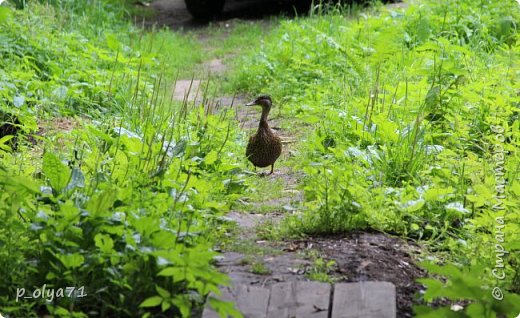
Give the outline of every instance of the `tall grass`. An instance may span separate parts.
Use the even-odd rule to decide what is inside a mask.
[[[34,144],[22,136],[15,151],[2,137],[0,143],[0,215],[4,221],[0,235],[0,273],[2,277],[0,299],[2,314],[10,317],[51,315],[84,317],[95,316],[190,316],[193,309],[202,305],[207,294],[228,280],[213,267],[215,229],[241,187],[243,177],[241,173],[237,126],[227,109],[216,111],[210,103],[175,102],[171,95],[170,74],[197,60],[197,47],[184,38],[163,31],[152,33],[137,29],[119,18],[121,13],[110,5],[117,3],[96,1],[92,7],[78,1],[56,1],[53,5],[31,2],[22,11],[7,10],[0,29],[1,83],[0,109],[18,120],[26,135],[34,135]],[[83,292],[72,297],[40,298],[21,301],[14,299],[22,287],[29,293],[44,287],[49,291],[72,286]],[[53,137],[48,131],[38,129],[43,122],[52,124],[57,116],[76,123]],[[211,302],[218,312],[240,316],[231,305],[212,298]],[[211,98],[201,92],[203,102]]]
[[[518,98],[516,71],[519,51],[517,26],[520,19],[520,9],[515,2],[482,1],[476,4],[470,1],[454,0],[440,3],[431,1],[411,4],[407,10],[388,10],[378,6],[367,12],[356,12],[350,17],[348,9],[317,10],[308,17],[285,21],[266,38],[263,47],[243,60],[241,69],[234,76],[235,86],[245,91],[268,91],[283,103],[285,116],[301,123],[293,127],[303,138],[292,165],[306,173],[304,184],[305,202],[300,213],[288,218],[282,230],[291,235],[344,233],[356,229],[375,229],[426,242],[434,250],[449,250],[449,260],[465,264],[494,264],[494,256],[484,247],[492,241],[495,176],[491,149],[493,134],[490,125],[498,125],[506,130],[508,154],[505,159],[507,201],[509,208],[501,212],[508,220],[509,247],[516,251],[520,233],[517,222],[519,215],[513,207],[520,203],[516,192],[518,169],[518,122],[516,118]],[[511,256],[507,266],[511,272],[518,272],[517,257]],[[487,311],[497,301],[478,298]],[[499,282],[503,287],[513,289],[511,274],[509,280]],[[480,278],[490,283],[493,279],[481,272]]]

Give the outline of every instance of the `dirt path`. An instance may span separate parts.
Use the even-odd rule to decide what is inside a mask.
[[[303,174],[288,167],[285,161],[296,147],[297,141],[291,132],[279,128],[282,121],[287,119],[273,115],[274,119],[270,123],[284,141],[283,154],[277,163],[274,175],[263,177],[251,176],[259,183],[255,194],[245,195],[231,212],[227,216],[228,220],[236,225],[228,240],[219,247],[221,255],[216,264],[222,272],[228,273],[234,284],[266,286],[279,282],[303,281],[312,279],[333,282],[386,281],[393,283],[397,289],[397,317],[411,317],[415,293],[422,287],[414,281],[425,274],[414,263],[414,255],[420,250],[417,246],[381,233],[361,232],[331,237],[309,237],[297,240],[275,239],[274,229],[287,215],[303,209],[304,195],[299,186]],[[204,26],[193,21],[187,12],[181,0],[156,0],[151,6],[158,12],[154,22],[169,25],[172,29],[199,28],[199,39],[206,50],[213,50],[208,45],[208,36],[204,34]],[[250,2],[242,3],[230,0],[227,4],[223,15],[218,18],[216,22],[232,29],[235,19],[256,19],[258,23],[267,23],[259,19],[281,10],[276,8],[262,11],[257,8],[253,18],[243,13],[256,8]],[[253,133],[258,124],[259,110],[242,106],[248,101],[245,96],[239,96],[233,99],[240,127],[249,133]],[[200,99],[200,91],[204,83],[203,79],[179,79],[172,88],[176,99],[183,100],[189,90],[188,100]],[[224,79],[228,68],[223,59],[214,58],[199,65],[199,74],[210,73]],[[221,105],[231,105],[233,98],[228,96],[216,98]],[[224,38],[227,32],[219,34]]]

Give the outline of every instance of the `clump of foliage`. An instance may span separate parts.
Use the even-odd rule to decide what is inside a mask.
[[[442,279],[425,278],[418,280],[427,287],[424,297],[425,300],[430,301],[442,298],[450,300],[454,302],[464,299],[470,301],[469,305],[463,310],[454,311],[447,307],[443,307],[433,310],[425,305],[417,306],[416,309],[417,317],[424,318],[432,317],[465,318],[477,318],[481,317],[492,318],[496,317],[500,315],[507,317],[516,317],[520,309],[520,295],[494,288],[482,284],[480,277],[482,272],[486,270],[484,266],[478,265],[464,268],[460,268],[451,264],[444,266],[440,266],[426,261],[422,266],[430,273],[441,276]]]
[[[120,20],[122,13],[115,9],[117,5],[98,1],[94,4],[78,1],[59,2],[60,6],[34,5],[23,11],[11,11],[6,7],[2,7],[5,16],[0,37],[0,76],[2,111],[16,112],[28,108],[34,114],[46,113],[68,115],[80,113],[93,115],[123,110],[129,87],[122,84],[137,76],[138,71],[149,73],[159,70],[158,65],[168,71],[179,68],[185,63],[196,61],[202,55],[190,52],[197,52],[196,45],[171,33],[162,32],[148,33]],[[176,74],[166,74],[172,78]],[[104,28],[108,23],[111,29]],[[172,52],[177,52],[173,59]],[[192,56],[191,61],[185,57]]]
[[[261,49],[243,61],[243,72],[238,72],[233,80],[242,90],[272,92],[276,100],[280,100],[286,115],[312,127],[301,144],[293,161],[293,167],[304,172],[305,207],[286,220],[283,228],[293,235],[342,233],[357,229],[373,229],[421,240],[440,256],[467,266],[485,265],[491,268],[495,263],[493,248],[499,219],[505,226],[498,229],[506,233],[505,248],[509,251],[504,262],[508,274],[500,285],[514,291],[513,278],[518,276],[517,257],[512,253],[519,250],[520,232],[518,207],[520,203],[518,175],[519,153],[518,65],[520,9],[515,1],[454,1],[412,3],[406,10],[390,10],[380,7],[351,17],[340,7],[312,13],[310,17],[286,21],[267,38]],[[484,284],[492,284],[495,278],[483,271],[478,275]],[[470,298],[484,303],[489,298]]]
[[[161,75],[161,71],[181,68],[182,62],[171,62],[163,56],[162,43],[177,44],[178,56],[168,52],[170,60],[190,55],[195,47],[187,41],[167,32],[149,33],[138,29],[123,20],[124,12],[113,2],[54,1],[42,5],[32,2],[19,11],[0,5],[0,112],[21,130],[16,151],[10,144],[11,135],[0,137],[0,218],[4,221],[0,233],[0,307],[4,316],[13,317],[44,315],[84,317],[96,316],[190,316],[193,307],[203,303],[205,296],[227,282],[227,278],[213,267],[215,228],[242,186],[237,143],[240,138],[232,115],[224,111],[217,114],[201,105],[171,102],[166,81],[171,74]],[[49,291],[69,287],[80,288],[85,295],[15,300],[20,287],[29,293],[44,287]],[[58,122],[57,116],[72,123],[71,127],[57,133],[40,128],[45,123]],[[211,298],[210,303],[221,314],[241,315],[229,304]]]

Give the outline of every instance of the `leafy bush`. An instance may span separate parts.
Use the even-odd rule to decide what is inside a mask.
[[[7,225],[1,236],[3,256],[2,276],[7,278],[2,289],[2,299],[4,312],[18,316],[42,311],[45,306],[49,312],[61,316],[68,312],[84,313],[88,316],[113,314],[130,316],[145,312],[139,307],[152,307],[160,305],[163,311],[169,310],[177,315],[189,316],[192,303],[200,303],[205,295],[228,280],[211,266],[213,255],[209,230],[226,208],[222,195],[228,192],[221,176],[200,178],[211,173],[229,175],[235,167],[222,165],[214,149],[204,155],[204,151],[219,141],[224,150],[227,125],[216,117],[190,116],[190,121],[199,120],[183,127],[188,131],[202,124],[206,125],[209,138],[186,140],[165,139],[172,149],[164,150],[157,135],[138,136],[120,128],[121,133],[115,133],[113,128],[88,127],[87,132],[78,131],[76,148],[66,163],[49,149],[44,155],[40,178],[35,179],[18,175],[2,166],[2,213]],[[49,289],[67,286],[83,286],[88,297],[77,299],[56,299],[49,304],[44,300],[31,302],[32,306],[14,306],[12,298],[18,288],[39,288],[45,284]],[[6,163],[15,160],[5,153]],[[157,124],[155,133],[165,128]]]
[[[482,274],[486,269],[480,264],[460,269],[454,265],[439,266],[432,263],[425,262],[421,265],[430,273],[440,275],[446,279],[436,279],[430,278],[418,279],[428,288],[423,299],[430,301],[441,298],[448,299],[455,302],[463,300],[471,302],[464,310],[455,311],[448,307],[442,307],[437,309],[433,309],[427,306],[416,306],[415,310],[418,318],[437,317],[472,317],[476,318],[485,317],[493,318],[499,315],[506,317],[516,317],[520,309],[520,295],[506,292],[497,292],[484,284],[483,285]],[[497,299],[494,297],[503,297],[503,299]]]
[[[347,16],[348,11],[334,10],[326,14],[316,13],[310,17],[283,22],[265,41],[262,48],[242,61],[244,71],[237,73],[233,81],[243,90],[270,91],[282,105],[286,116],[297,119],[307,131],[291,165],[304,172],[305,207],[287,219],[282,229],[293,235],[342,233],[358,229],[374,229],[425,241],[437,256],[467,265],[476,257],[485,265],[492,265],[495,257],[485,248],[493,242],[497,216],[503,216],[511,253],[518,250],[520,235],[516,205],[520,205],[517,180],[519,135],[518,112],[518,82],[515,69],[519,50],[517,25],[520,20],[520,9],[515,2],[454,0],[441,2],[428,1],[410,5],[405,11],[376,8],[370,12]],[[510,255],[506,266],[510,272],[503,284],[510,287],[515,276],[515,257]],[[497,142],[504,148],[502,168],[496,166],[497,155],[494,151]],[[502,212],[494,209],[498,189],[506,198]],[[492,127],[501,127],[501,142]],[[477,302],[487,302],[488,298],[471,298]],[[497,309],[483,304],[486,310]],[[508,180],[504,185],[499,184],[500,180]],[[459,287],[466,283],[458,281]]]
[[[12,18],[4,20],[0,35],[0,81],[2,106],[1,110],[18,113],[28,109],[34,114],[47,113],[69,115],[78,113],[95,115],[101,113],[123,111],[128,88],[128,79],[137,77],[139,72],[159,72],[160,67],[167,67],[163,71],[172,72],[188,62],[196,60],[200,55],[186,53],[194,50],[195,45],[170,33],[168,39],[164,32],[149,34],[136,28],[125,22],[117,20],[111,13],[109,4],[98,3],[99,7],[87,5],[88,10],[84,12],[79,8],[81,1],[58,2],[64,7],[57,7],[32,5],[25,10],[12,13]],[[107,33],[103,28],[108,22],[112,27]],[[161,57],[166,51],[169,55],[168,60]],[[94,10],[98,16],[87,15]],[[66,12],[71,17],[62,17]],[[171,78],[176,74],[165,74]],[[181,49],[173,51],[172,46]],[[76,10],[83,15],[75,15]],[[192,56],[191,60],[185,56]]]
[[[225,111],[215,114],[204,106],[171,103],[164,92],[171,87],[166,78],[174,74],[160,74],[193,62],[199,55],[189,51],[195,47],[186,40],[165,32],[149,33],[121,20],[122,12],[113,2],[94,1],[95,6],[79,1],[54,1],[52,6],[30,2],[19,12],[0,6],[0,110],[10,124],[22,127],[16,152],[9,145],[10,136],[0,137],[0,216],[5,224],[0,231],[0,286],[0,305],[3,314],[11,317],[44,315],[85,317],[92,316],[189,316],[193,308],[201,305],[209,292],[218,292],[217,286],[227,282],[227,278],[213,267],[215,227],[243,187],[243,177],[235,153],[241,151],[235,141],[240,139],[233,117]],[[28,294],[37,289],[57,290],[75,286],[80,292],[67,297],[16,299],[19,289],[24,288]],[[240,316],[229,304],[211,298],[211,304],[219,313]],[[70,121],[70,127],[56,133],[51,126],[61,120]],[[179,53],[168,52],[171,62],[162,55],[175,44]],[[183,62],[174,59],[189,55],[194,59]]]

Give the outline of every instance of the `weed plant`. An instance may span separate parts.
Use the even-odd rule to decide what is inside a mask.
[[[451,0],[411,2],[407,9],[387,9],[380,6],[364,12],[353,12],[339,6],[325,8],[320,5],[307,17],[281,22],[279,27],[266,37],[261,48],[243,59],[241,69],[234,76],[235,86],[245,91],[270,92],[283,105],[284,115],[299,122],[295,129],[304,137],[292,162],[294,168],[306,172],[302,189],[305,193],[305,203],[301,211],[286,219],[282,230],[291,235],[343,233],[358,229],[373,229],[421,241],[434,256],[433,260],[453,263],[462,267],[446,271],[455,280],[447,285],[474,290],[472,295],[454,292],[449,299],[466,298],[476,303],[456,317],[491,317],[496,314],[518,315],[518,305],[510,305],[519,297],[511,294],[507,306],[489,296],[474,296],[479,293],[490,295],[490,285],[497,284],[505,290],[517,291],[518,257],[520,235],[518,207],[520,203],[518,173],[519,162],[518,81],[518,27],[520,20],[520,9],[515,1],[481,1]],[[507,239],[501,243],[509,253],[504,262],[507,279],[496,281],[489,271],[497,264],[494,249],[497,220],[504,222]],[[478,287],[473,281],[458,278],[476,271],[480,267]],[[440,297],[448,288],[438,281],[428,287],[445,286],[435,296]],[[421,309],[423,317],[441,317],[427,309]],[[501,147],[505,150],[498,155],[495,150]]]
[[[186,316],[227,278],[212,267],[214,241],[222,230],[220,217],[253,182],[244,178],[243,137],[229,111],[211,109],[205,83],[202,103],[175,102],[170,98],[171,80],[202,59],[199,44],[164,30],[143,31],[124,20],[127,13],[122,1],[14,1],[0,8],[0,133],[0,165],[0,304],[3,316]],[[373,229],[420,241],[431,254],[429,260],[450,265],[443,268],[428,261],[422,266],[444,279],[426,279],[426,302],[441,297],[471,300],[471,305],[456,314],[444,308],[417,307],[419,317],[486,317],[518,315],[519,267],[518,256],[520,230],[518,164],[519,127],[518,114],[518,29],[520,10],[515,2],[450,0],[412,2],[406,10],[388,10],[378,6],[363,12],[339,6],[316,5],[310,16],[280,22],[251,53],[243,58],[232,79],[233,90],[271,93],[302,139],[290,164],[303,172],[304,206],[284,221],[281,234],[296,235],[343,233],[358,229]],[[18,287],[33,291],[45,284],[48,289],[83,285],[87,296],[15,302]],[[247,33],[258,39],[264,30],[241,25],[228,43],[212,54],[225,56]],[[42,123],[58,121],[58,116],[77,123],[55,136],[41,129]],[[499,259],[493,253],[497,238],[497,220],[503,221],[505,255]],[[241,316],[230,304],[210,298],[209,302],[221,315]],[[489,296],[493,284],[505,290],[504,303]],[[496,264],[504,266],[505,279],[496,281],[490,273]],[[272,225],[262,235],[279,238]],[[320,264],[319,277],[332,266]],[[247,193],[262,197],[254,188]]]
[[[5,317],[51,316],[83,317],[98,316],[189,317],[194,307],[202,305],[208,292],[218,292],[217,286],[227,283],[227,278],[212,266],[217,226],[221,223],[220,218],[244,186],[238,157],[241,136],[231,113],[224,109],[217,111],[206,103],[173,102],[170,93],[172,72],[197,61],[197,47],[186,38],[162,31],[148,33],[123,21],[124,12],[116,1],[51,1],[39,4],[35,1],[25,3],[22,10],[0,5],[0,110],[3,114],[1,127],[19,127],[17,148],[12,147],[12,135],[0,136],[0,278],[0,309]],[[29,294],[44,286],[48,290],[70,287],[82,288],[85,296],[24,299],[16,301],[17,290],[24,288]],[[53,137],[39,126],[45,122],[54,122],[60,118],[73,121],[75,125]],[[230,304],[210,298],[209,302],[219,313],[241,316]]]

